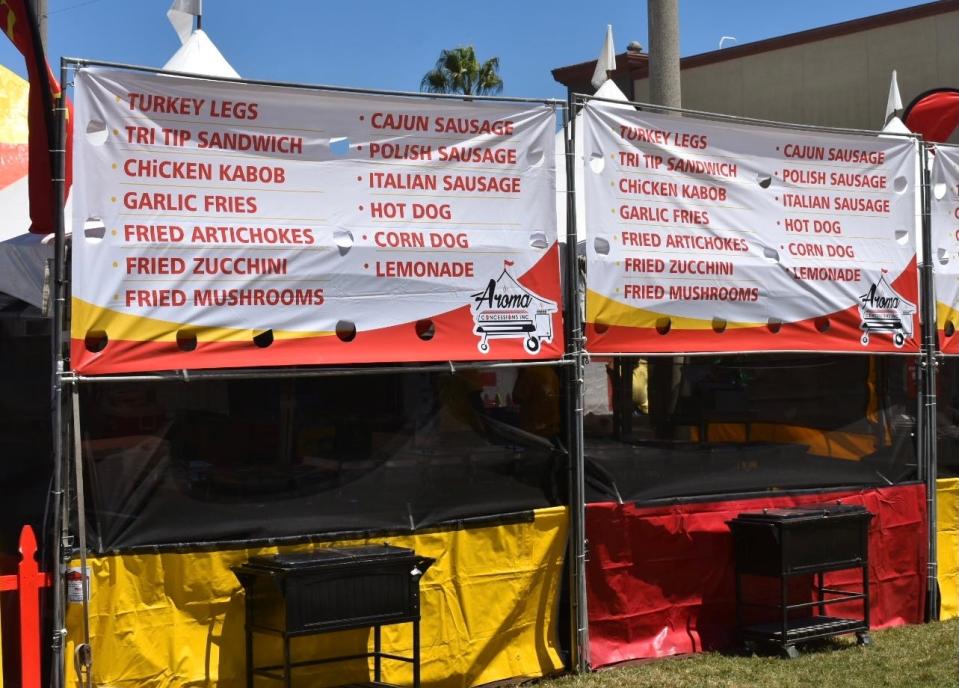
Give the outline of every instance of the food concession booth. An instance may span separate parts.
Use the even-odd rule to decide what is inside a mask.
[[[257,632],[255,664],[294,667],[294,680],[321,686],[367,681],[461,687],[560,671],[570,660],[560,595],[566,584],[571,424],[563,397],[568,368],[553,190],[553,132],[563,104],[543,100],[443,97],[210,78],[68,59],[62,72],[76,99],[72,240],[57,237],[57,370],[58,487],[71,495],[58,511],[72,538],[56,553],[69,559],[67,598],[57,603],[69,633],[53,663],[58,685],[252,685],[250,631]],[[351,620],[339,632],[286,639],[299,625],[271,638],[251,613],[240,578],[256,571],[284,571],[319,550],[329,562],[354,560],[354,546],[387,553],[414,552],[418,601],[398,624],[370,630]],[[290,679],[256,670],[255,686]],[[345,655],[352,661],[320,664],[313,660]]]
[[[572,96],[577,133],[583,140],[585,223],[586,402],[584,407],[589,654],[591,666],[730,647],[737,642],[733,536],[727,523],[741,513],[820,504],[864,505],[872,515],[868,538],[869,609],[873,628],[924,621],[927,610],[928,512],[923,401],[928,399],[928,376],[918,377],[931,343],[921,338],[922,303],[916,253],[921,241],[920,145],[910,137],[763,122],[628,103],[602,97]],[[827,588],[863,590],[854,569],[825,574]],[[788,601],[801,606],[812,597],[811,576],[790,587]],[[861,615],[861,602],[828,603],[823,611],[837,617]],[[743,585],[762,592],[770,582],[753,577]]]
[[[62,71],[77,100],[72,239],[59,228],[54,267],[55,493],[56,559],[70,562],[54,592],[54,627],[69,631],[52,661],[54,685],[246,685],[247,601],[237,571],[262,558],[385,544],[434,561],[419,580],[421,681],[430,686],[467,686],[729,646],[736,640],[732,536],[726,523],[743,511],[828,503],[865,506],[870,513],[868,574],[871,627],[918,623],[939,613],[929,515],[935,511],[935,388],[929,362],[935,358],[930,265],[928,195],[923,190],[926,150],[910,137],[754,122],[576,97],[569,102],[425,96],[211,78],[71,59]],[[384,625],[381,637],[361,628],[300,639],[286,660],[323,685],[369,681],[371,661],[306,667],[317,656],[413,653],[411,629]],[[554,127],[558,113],[566,120],[567,246],[576,246],[577,206],[585,206],[585,244],[561,255],[554,213]],[[383,681],[409,685],[413,669],[385,659]],[[284,646],[257,644],[257,662],[283,662]],[[855,573],[828,573],[830,586],[856,587]],[[585,185],[574,188],[579,162]]]

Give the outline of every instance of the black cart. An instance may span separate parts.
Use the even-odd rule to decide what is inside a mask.
[[[379,545],[353,548],[323,548],[311,552],[252,558],[234,571],[246,592],[246,671],[248,688],[252,688],[255,675],[281,681],[286,687],[292,686],[293,668],[374,657],[374,681],[370,685],[381,685],[381,662],[386,659],[412,663],[414,688],[420,687],[419,606],[419,580],[435,560],[418,555],[410,549]],[[345,655],[292,662],[290,646],[292,638],[359,628],[374,628],[374,648],[372,653]],[[413,623],[413,655],[406,657],[384,653],[381,644],[381,625]],[[277,665],[257,666],[254,660],[254,638],[257,633],[282,637],[284,663]]]
[[[737,627],[742,641],[749,650],[757,642],[775,644],[789,658],[798,657],[797,642],[856,632],[858,643],[869,644],[868,528],[872,515],[864,507],[833,504],[746,512],[727,522],[734,536],[736,608]],[[742,577],[748,575],[780,578],[780,598],[775,603],[745,600]],[[823,573],[859,567],[862,573],[862,591],[825,587]],[[793,577],[814,575],[814,600],[790,604],[789,583]],[[862,618],[846,618],[826,616],[825,604],[862,600]],[[772,622],[743,625],[745,607],[770,607],[778,610],[778,619]],[[802,616],[791,612],[808,612]]]

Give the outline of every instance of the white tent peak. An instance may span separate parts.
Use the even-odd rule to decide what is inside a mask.
[[[893,115],[892,117],[888,119],[882,130],[884,133],[891,134],[908,134],[912,133],[898,116]]]
[[[612,104],[606,104],[610,107],[624,109],[632,109],[632,106],[628,105],[628,99],[615,82],[611,79],[607,79],[594,94],[598,98],[622,102],[624,105]]]
[[[205,76],[231,78],[240,78],[240,76],[228,62],[206,33],[200,29],[196,29],[164,66],[164,70],[195,74]]]

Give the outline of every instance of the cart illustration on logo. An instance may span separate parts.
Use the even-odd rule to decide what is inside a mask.
[[[480,337],[478,348],[480,352],[486,354],[490,349],[489,339],[507,338],[524,339],[524,350],[532,356],[539,351],[543,342],[551,342],[553,335],[552,315],[558,311],[556,303],[543,298],[518,283],[507,269],[513,265],[512,261],[504,261],[504,268],[498,278],[490,280],[483,291],[472,294],[473,302],[472,310],[474,323],[473,333]]]
[[[914,319],[917,309],[915,305],[904,298],[889,285],[884,274],[871,286],[867,292],[859,297],[859,310],[861,321],[860,327],[863,331],[861,338],[862,345],[868,345],[872,333],[891,333],[894,345],[898,348],[902,348],[906,339],[913,337]]]

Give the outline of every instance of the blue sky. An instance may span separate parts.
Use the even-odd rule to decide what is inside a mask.
[[[507,96],[565,97],[565,90],[551,78],[550,69],[596,58],[608,23],[613,25],[617,52],[622,52],[631,39],[647,47],[646,1],[640,0],[591,0],[587,1],[485,0],[454,4],[406,0],[204,0],[204,28],[242,77],[258,79],[318,83],[396,90],[418,90],[419,81],[443,48],[472,43],[482,59],[498,55]],[[61,54],[160,67],[180,45],[164,14],[172,0],[50,0],[50,61],[56,71]],[[753,0],[680,0],[680,53],[689,55],[716,49],[722,35],[734,36],[743,43],[919,4],[900,0],[813,0],[776,2]],[[5,40],[0,45],[0,63],[24,75],[22,58]]]

